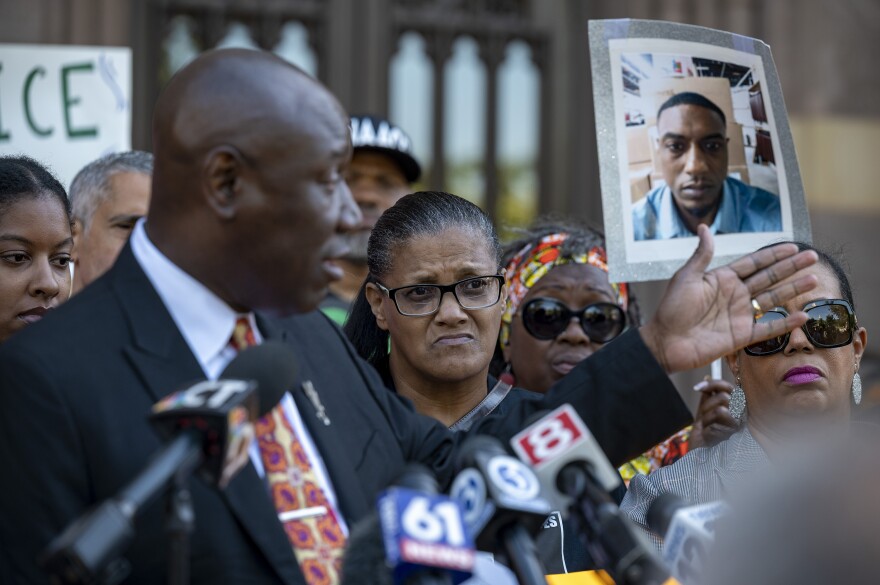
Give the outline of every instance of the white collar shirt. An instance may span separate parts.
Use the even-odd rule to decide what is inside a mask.
[[[229,344],[237,320],[240,315],[200,282],[177,266],[160,251],[149,239],[144,228],[145,220],[138,221],[131,236],[131,246],[133,254],[162,301],[208,379],[217,379],[232,359],[237,355],[237,351]],[[303,422],[293,398],[286,392],[281,403],[285,416],[290,423],[314,467],[320,484],[332,506],[338,510],[338,502],[328,474],[315,444]],[[255,440],[250,449],[250,458],[260,477],[265,475],[258,447]],[[248,312],[247,317],[254,332],[257,343],[263,342],[253,314]],[[347,527],[341,515],[337,514],[342,529],[347,535]]]

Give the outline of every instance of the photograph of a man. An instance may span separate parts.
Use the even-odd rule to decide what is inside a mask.
[[[699,224],[707,224],[713,234],[782,231],[780,200],[777,195],[728,176],[728,150],[727,119],[721,108],[702,95],[692,92],[681,92],[673,95],[660,106],[657,113],[656,163],[665,183],[652,189],[632,206],[633,233],[635,241],[695,236]]]

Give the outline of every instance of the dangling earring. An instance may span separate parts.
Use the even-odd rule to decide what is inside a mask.
[[[515,377],[512,371],[512,365],[508,362],[505,366],[504,370],[500,374],[498,379],[502,382],[511,386],[511,387],[515,386],[516,382]]]
[[[742,388],[740,379],[738,376],[736,380],[736,385],[731,393],[729,405],[729,411],[731,416],[739,423],[741,422],[746,408],[746,397]]]
[[[852,383],[852,394],[853,400],[856,405],[860,404],[862,397],[862,386],[860,376],[857,371],[854,375]]]

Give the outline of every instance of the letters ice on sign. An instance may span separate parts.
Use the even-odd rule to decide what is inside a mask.
[[[131,121],[131,48],[0,44],[0,155],[27,155],[49,166],[66,188],[78,170],[93,160],[108,153],[130,149]]]

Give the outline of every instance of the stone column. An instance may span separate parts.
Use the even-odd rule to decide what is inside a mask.
[[[426,51],[433,64],[433,117],[432,140],[433,160],[430,181],[430,188],[441,190],[445,188],[445,115],[444,109],[445,101],[445,64],[451,54],[452,36],[444,31],[435,31],[426,35]]]

